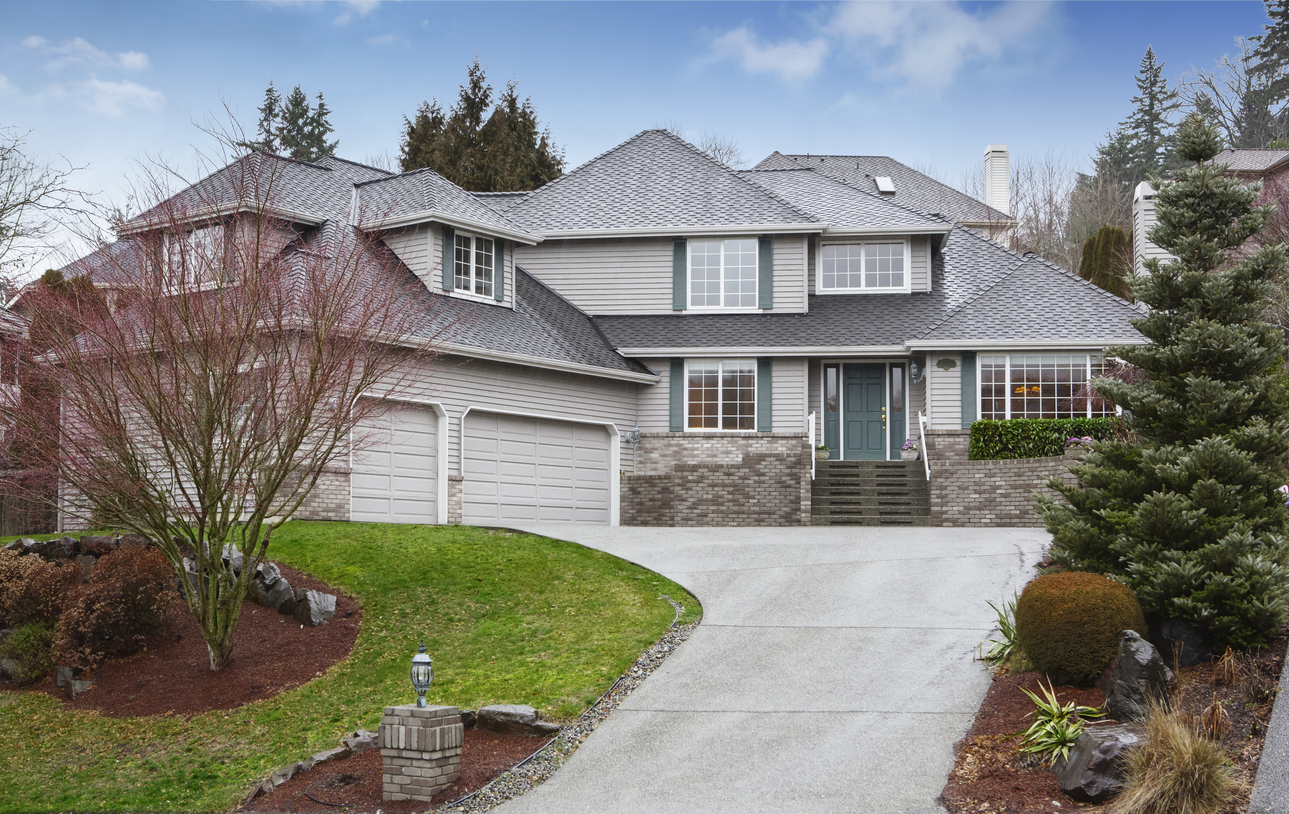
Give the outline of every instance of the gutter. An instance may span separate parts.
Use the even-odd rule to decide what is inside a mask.
[[[535,245],[543,240],[541,235],[522,230],[485,222],[435,209],[430,209],[395,217],[378,219],[366,222],[359,222],[351,216],[351,225],[366,231],[371,231],[404,227],[432,221],[463,229],[501,237],[527,245]]]

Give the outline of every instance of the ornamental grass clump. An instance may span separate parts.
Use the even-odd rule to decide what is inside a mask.
[[[1117,654],[1119,638],[1124,630],[1145,631],[1145,623],[1141,607],[1131,589],[1106,577],[1085,572],[1060,572],[1039,577],[1026,586],[1015,607],[1016,638],[1025,655],[1036,669],[1058,683],[1085,684],[1095,681]]]
[[[1242,790],[1242,783],[1235,777],[1231,764],[1221,743],[1203,736],[1180,713],[1168,711],[1152,702],[1146,721],[1146,737],[1139,747],[1129,752],[1125,762],[1125,788],[1113,805],[1113,814],[1213,814],[1226,808],[1234,796]]]

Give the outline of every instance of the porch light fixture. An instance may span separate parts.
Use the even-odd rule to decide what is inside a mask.
[[[420,644],[418,653],[413,657],[410,674],[411,682],[418,695],[416,707],[427,707],[425,696],[432,682],[432,660],[426,653],[423,637]]]
[[[639,444],[640,438],[640,429],[637,424],[631,431],[626,434],[626,439],[633,447]]]

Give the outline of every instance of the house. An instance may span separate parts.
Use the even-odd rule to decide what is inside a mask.
[[[468,194],[427,169],[396,175],[332,157],[310,164],[267,156],[281,171],[279,211],[305,243],[329,227],[375,233],[430,293],[437,316],[457,327],[437,344],[445,355],[424,369],[386,418],[387,441],[327,473],[299,515],[322,519],[498,525],[531,520],[682,525],[809,524],[815,471],[812,441],[829,447],[829,465],[897,461],[906,438],[928,447],[934,492],[936,468],[966,457],[966,429],[974,419],[1094,415],[1106,408],[1077,398],[1077,391],[1101,366],[1106,345],[1145,341],[1130,325],[1138,310],[1040,257],[1017,254],[989,240],[990,230],[1010,222],[1004,211],[969,198],[887,158],[774,154],[750,171],[734,172],[665,130],[646,130],[532,193]],[[222,211],[201,212],[203,222],[219,227]],[[89,257],[66,273],[95,273]],[[201,183],[220,186],[220,173]]]

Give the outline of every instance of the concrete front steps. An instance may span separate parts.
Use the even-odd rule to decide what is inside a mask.
[[[812,526],[930,526],[930,509],[929,490],[922,462],[882,461],[818,461],[816,465],[816,476],[812,486]]]

